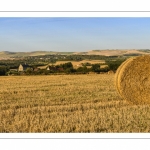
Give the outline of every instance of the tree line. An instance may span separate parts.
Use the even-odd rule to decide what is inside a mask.
[[[39,75],[44,74],[42,75],[55,74],[59,73],[70,74],[86,74],[90,72],[93,72],[98,74],[102,72],[107,72],[111,70],[115,72],[117,69],[125,59],[120,59],[116,60],[107,60],[105,64],[109,67],[101,68],[101,64],[92,64],[88,63],[88,62],[77,68],[74,68],[72,63],[71,62],[63,63],[59,65],[53,65],[53,64],[48,67],[51,69],[44,68],[46,69],[39,69],[36,67],[41,65],[35,64],[29,64],[30,67],[26,70],[22,72],[14,71],[12,70],[18,68],[19,64],[20,63],[11,65],[13,64],[8,65],[8,64],[9,63],[5,64],[1,62],[0,67],[0,74],[1,76],[8,75],[23,75],[21,74],[28,75]],[[43,65],[42,63],[41,66]]]
[[[62,73],[67,73],[65,74],[74,73],[83,73],[83,74],[91,72],[99,73],[102,72],[106,72],[110,70],[114,71],[115,72],[121,63],[127,59],[128,57],[109,56],[93,55],[46,55],[42,56],[34,56],[18,57],[13,59],[5,60],[0,60],[0,75],[4,75],[13,74],[17,75],[26,74],[26,75],[31,74],[43,74]],[[74,68],[71,62],[72,61],[81,61],[84,60],[103,60],[105,61],[105,65],[107,65],[109,66],[105,68],[101,68],[101,64],[92,64],[88,63],[88,62],[77,68]],[[15,70],[16,69],[17,70],[20,64],[22,64],[26,63],[31,67],[22,73],[17,71],[12,71],[13,69]],[[45,66],[49,64],[51,64],[51,66],[49,67],[53,68],[49,70],[45,69],[35,69],[38,68],[40,66]],[[56,65],[54,64],[58,61],[62,61],[62,64],[58,65]],[[63,61],[68,61],[68,63],[63,63]]]

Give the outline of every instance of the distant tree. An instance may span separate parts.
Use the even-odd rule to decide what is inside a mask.
[[[26,74],[30,75],[31,73],[32,75],[33,69],[29,68],[28,68],[26,70]]]
[[[65,71],[65,73],[72,73],[76,72],[76,70],[72,68],[67,68]]]
[[[116,71],[118,68],[126,59],[117,59],[119,60],[111,61],[106,61],[106,63],[109,67],[109,70]]]
[[[53,66],[56,62],[56,59],[50,59],[50,62]]]
[[[51,72],[48,70],[44,70],[44,74],[47,75]]]
[[[99,73],[100,71],[100,64],[92,64],[91,71]]]
[[[6,75],[9,70],[9,67],[5,66],[0,66],[0,76],[2,76]]]
[[[83,67],[81,67],[77,68],[77,72],[83,73],[84,74],[88,72],[89,71],[87,67],[85,66]]]
[[[73,68],[73,66],[71,62],[66,62],[68,63],[60,64],[60,68],[61,67],[65,70],[69,68]]]

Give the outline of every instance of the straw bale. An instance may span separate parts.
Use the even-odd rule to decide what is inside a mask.
[[[108,74],[114,74],[114,71],[111,70],[106,73]]]
[[[121,64],[117,70],[115,76],[115,85],[117,89],[117,91],[120,95],[120,92],[118,86],[119,85],[118,82],[118,76],[120,72],[120,71],[125,64],[132,59],[134,58],[130,58],[128,59]]]
[[[118,92],[124,99],[128,100],[133,103],[138,104],[150,104],[150,56],[148,55],[143,55],[145,56],[140,56],[132,58],[129,59],[122,64],[118,69],[116,73],[115,80],[116,87]]]

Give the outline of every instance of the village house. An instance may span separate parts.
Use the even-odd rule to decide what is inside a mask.
[[[26,64],[20,64],[18,68],[19,73],[21,71],[26,71],[28,67],[29,68],[31,67],[29,65],[25,63]]]

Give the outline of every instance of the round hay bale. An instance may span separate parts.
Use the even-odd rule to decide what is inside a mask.
[[[111,70],[106,73],[108,74],[114,74],[114,71]]]
[[[120,91],[121,90],[117,87],[119,87],[118,84],[119,86],[118,81],[118,76],[120,72],[120,71],[125,64],[128,64],[126,63],[130,61],[134,58],[130,58],[128,59],[121,64],[117,70],[115,76],[115,83],[117,90],[117,91],[121,96]]]
[[[143,55],[145,56],[140,56],[128,59],[123,63],[122,64],[118,69],[115,76],[115,82],[118,93],[125,99],[136,104],[150,104],[150,56],[148,55]]]

